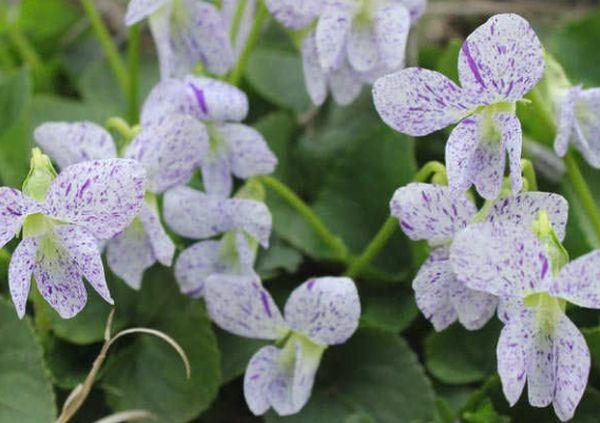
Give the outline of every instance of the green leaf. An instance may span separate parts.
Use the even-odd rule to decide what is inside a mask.
[[[43,353],[28,319],[20,320],[18,319],[13,306],[4,299],[0,299],[0,339],[4,340],[0,354],[0,422],[36,423],[53,422],[56,417],[56,408],[54,394],[48,374],[43,361]]]
[[[13,126],[23,111],[29,99],[31,92],[29,77],[29,73],[25,68],[5,75],[0,74],[0,136]]]
[[[75,5],[67,0],[22,0],[20,3],[20,13],[17,21],[20,28],[35,45],[36,49],[42,52],[49,52],[53,49],[63,47],[59,45],[60,39],[79,18],[79,13]]]
[[[298,54],[278,49],[258,47],[250,55],[245,72],[245,77],[251,87],[265,99],[277,106],[299,112],[305,111],[312,105],[304,86],[301,60]]]
[[[369,295],[362,295],[363,310],[361,318],[361,326],[366,327],[377,328],[394,333],[398,333],[406,329],[415,318],[418,313],[413,293],[407,289],[399,289],[395,286],[394,289]]]
[[[111,112],[100,103],[83,102],[83,101],[43,94],[34,96],[32,100],[31,107],[32,127],[34,128],[45,122],[52,121],[91,121],[102,125],[106,122],[107,118],[111,116]]]
[[[290,247],[278,238],[274,237],[270,242],[268,250],[260,250],[257,261],[256,270],[263,280],[272,278],[283,272],[292,273],[296,272],[302,262],[302,256],[297,250]]]
[[[84,380],[91,368],[93,362],[100,348],[96,345],[85,347],[78,345],[73,345],[53,337],[48,337],[44,343],[44,349],[46,362],[52,379],[55,385],[63,389],[71,390]]]
[[[266,341],[245,338],[233,335],[219,329],[216,333],[221,355],[221,364],[222,384],[227,383],[236,378],[244,374],[246,368],[252,356],[262,347],[266,344]]]
[[[138,334],[130,336],[130,344],[114,354],[102,380],[108,403],[116,411],[135,409],[145,409],[157,415],[159,421],[178,422],[188,422],[207,408],[216,396],[220,383],[220,359],[216,338],[202,302],[185,297],[179,293],[170,269],[156,268],[150,271],[144,282],[142,290],[137,294],[135,306],[124,310],[138,327],[148,327],[164,332],[181,345],[190,360],[192,375],[190,380],[186,380],[183,363],[171,347],[154,337]]]
[[[425,344],[426,365],[429,371],[440,381],[449,384],[464,384],[481,381],[495,370],[495,351],[500,328],[496,320],[490,322],[483,328],[477,331],[468,331],[457,323],[442,332],[432,334],[426,339]]]
[[[397,423],[421,421],[431,421],[435,410],[434,395],[431,385],[416,357],[402,338],[381,331],[371,330],[360,330],[344,345],[329,348],[325,353],[312,396],[309,402],[298,414],[283,418],[277,416],[272,412],[267,415],[267,422],[333,422],[356,421],[357,415],[364,416],[362,421],[390,422]]]
[[[490,399],[486,398],[479,406],[475,411],[471,411],[463,413],[463,420],[467,423],[508,423],[511,421],[509,417],[502,415],[498,414],[495,409]]]
[[[600,326],[593,328],[582,328],[581,331],[585,338],[588,346],[590,350],[592,361],[592,366],[595,372],[600,375]]]

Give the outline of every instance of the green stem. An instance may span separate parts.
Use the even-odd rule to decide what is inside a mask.
[[[25,35],[21,31],[17,25],[13,23],[7,23],[6,29],[8,36],[17,49],[23,61],[28,65],[29,65],[32,71],[37,71],[41,69],[43,65],[39,56]]]
[[[429,180],[432,176],[437,174],[446,175],[446,169],[444,165],[440,162],[436,161],[430,161],[425,164],[415,175],[413,179],[416,182],[425,182]]]
[[[353,278],[359,276],[370,263],[379,253],[385,246],[391,237],[396,231],[398,228],[398,223],[396,219],[390,216],[372,240],[357,259],[355,259],[349,268],[346,273],[347,276]]]
[[[564,162],[566,166],[568,175],[574,189],[580,200],[584,210],[588,216],[591,224],[598,238],[600,239],[600,211],[595,202],[593,195],[580,170],[576,159],[570,151],[564,158]]]
[[[531,161],[527,159],[522,159],[521,162],[522,172],[524,177],[528,183],[528,191],[538,191],[537,179],[535,169]]]
[[[245,46],[241,53],[236,65],[232,71],[227,81],[233,85],[238,85],[242,77],[251,53],[259,38],[262,29],[269,17],[269,14],[263,1],[258,1],[258,9],[256,13],[255,19]]]
[[[346,263],[350,261],[348,249],[342,240],[330,231],[319,217],[300,197],[284,184],[275,178],[270,176],[262,176],[257,178],[268,187],[274,191],[301,215],[313,229],[318,236],[324,241],[334,254],[336,258]]]
[[[230,39],[233,45],[235,46],[238,34],[242,19],[244,15],[247,5],[247,0],[239,0],[232,23],[230,30]]]
[[[127,95],[128,91],[129,81],[126,65],[124,64],[116,46],[110,35],[108,30],[94,4],[93,0],[81,0],[81,3],[85,11],[105,54],[107,59],[124,94]]]
[[[129,28],[128,55],[128,116],[130,124],[137,124],[139,117],[139,74],[140,66],[139,53],[140,25],[136,24]]]

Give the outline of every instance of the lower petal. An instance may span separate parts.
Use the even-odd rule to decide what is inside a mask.
[[[527,366],[528,396],[530,404],[536,407],[544,407],[550,404],[553,399],[555,375],[554,369],[555,353],[553,346],[553,340],[551,335],[536,328],[533,333],[532,342],[529,347],[527,358]]]
[[[576,118],[576,107],[581,91],[581,87],[574,87],[566,91],[560,102],[556,106],[558,110],[557,117],[557,131],[554,143],[554,150],[558,156],[563,157],[566,153],[575,128]]]
[[[277,159],[269,147],[263,136],[256,130],[246,125],[240,124],[226,124],[220,127],[221,134],[227,141],[229,149],[229,161],[232,173],[239,178],[244,179],[259,175],[265,175],[273,172],[277,164]]]
[[[517,194],[522,189],[522,170],[521,166],[522,144],[522,131],[519,119],[513,113],[499,113],[494,116],[494,120],[500,129],[502,136],[502,145],[508,156],[510,169],[511,181],[511,185],[513,194]]]
[[[183,251],[179,256],[175,265],[175,276],[182,293],[196,298],[201,297],[204,292],[204,286],[207,278],[213,274],[228,273],[228,267],[221,261],[220,252],[220,247],[221,243],[218,241],[205,241],[194,244]]]
[[[20,243],[15,250],[12,255],[9,266],[9,286],[11,297],[16,309],[19,319],[24,317],[26,309],[26,304],[30,289],[31,279],[32,274],[36,258],[36,254],[38,246],[38,238],[25,238]]]
[[[346,106],[350,104],[360,95],[363,84],[359,75],[352,69],[345,59],[337,69],[331,71],[328,76],[330,88],[334,101],[341,106]]]
[[[225,198],[230,196],[233,186],[233,179],[231,175],[231,170],[226,158],[221,156],[214,156],[203,161],[202,166],[202,177],[203,183],[206,193],[212,195]]]
[[[308,93],[312,101],[316,106],[320,106],[324,103],[327,96],[327,81],[326,76],[320,65],[316,45],[314,32],[310,32],[303,40],[302,45],[302,52],[303,70],[305,85]]]
[[[281,350],[273,346],[267,346],[262,348],[252,356],[246,370],[244,377],[244,395],[248,406],[251,412],[256,415],[262,415],[270,408],[269,393],[269,388],[273,380],[274,375],[277,371],[278,361]]]
[[[149,241],[152,247],[154,255],[160,263],[166,266],[171,266],[175,250],[175,245],[164,229],[156,212],[150,209],[149,205],[143,205],[138,216],[143,226]]]
[[[576,133],[575,142],[576,146],[581,152],[585,159],[595,168],[600,168],[600,88],[592,88],[594,89],[582,90],[577,108],[578,112],[575,127]]]
[[[350,31],[346,45],[348,60],[353,69],[359,72],[366,72],[372,69],[377,63],[379,59],[378,51],[375,37],[370,26],[359,24],[355,24]]]
[[[497,347],[497,353],[498,371],[502,384],[503,392],[509,403],[512,407],[516,403],[521,395],[525,385],[527,372],[527,352],[529,349],[529,341],[531,338],[531,332],[527,326],[518,322],[505,325],[501,332]]]
[[[485,292],[472,290],[456,279],[451,287],[450,298],[452,304],[457,313],[459,322],[468,330],[478,330],[484,326],[494,314],[498,301],[498,297]]]
[[[449,137],[446,145],[445,154],[446,165],[449,182],[449,186],[457,193],[461,193],[469,189],[472,183],[473,177],[471,170],[471,160],[478,146],[478,120],[474,117],[468,117],[463,120],[454,128]]]
[[[410,13],[403,4],[393,2],[389,2],[378,9],[374,19],[374,29],[378,48],[381,59],[389,69],[395,69],[403,65],[405,58],[406,47],[411,21]]]

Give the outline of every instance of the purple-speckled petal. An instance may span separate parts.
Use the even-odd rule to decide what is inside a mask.
[[[529,321],[524,323],[518,322],[507,324],[502,330],[497,346],[498,373],[501,379],[503,392],[509,403],[512,407],[517,402],[522,393],[526,382],[527,368],[527,360],[530,347],[529,340],[533,337],[531,325]]]
[[[557,122],[556,127],[557,125],[556,135],[554,143],[554,150],[558,156],[563,157],[567,152],[570,140],[574,136],[576,120],[576,109],[578,101],[582,91],[581,87],[576,86],[565,90],[559,103],[556,104],[557,114],[556,118]]]
[[[446,164],[450,187],[456,192],[463,192],[474,184],[479,194],[486,199],[496,199],[500,194],[505,169],[506,155],[505,151],[509,151],[514,186],[513,191],[520,190],[521,181],[520,162],[521,136],[520,125],[516,117],[506,120],[497,113],[491,121],[483,112],[466,118],[455,127],[448,140],[446,147]]]
[[[131,0],[128,5],[125,18],[125,25],[130,26],[138,22],[152,14],[158,10],[162,6],[172,0]]]
[[[374,82],[373,95],[375,106],[382,119],[390,126],[398,131],[414,136],[423,136],[452,124],[469,114],[475,105],[476,98],[468,98],[463,90],[448,78],[439,73],[421,68],[409,68],[383,77]]]
[[[92,122],[77,122],[73,123],[59,122],[48,122],[37,127],[34,132],[34,139],[41,147],[56,163],[61,168],[80,162],[97,159],[107,159],[117,157],[117,153],[115,145],[111,135],[102,127]]]
[[[516,101],[520,99],[537,84],[543,75],[544,67],[543,47],[534,31],[526,20],[515,14],[499,14],[492,17],[485,23],[475,30],[464,42],[459,55],[459,78],[463,87],[486,104],[503,101]]]
[[[486,219],[488,222],[497,222],[497,221],[514,223],[529,228],[537,218],[540,211],[544,210],[547,214],[554,230],[558,238],[562,241],[565,235],[568,216],[568,210],[569,206],[567,200],[559,194],[542,192],[527,192],[503,198],[493,205]]]
[[[450,300],[450,288],[454,285],[455,277],[450,265],[446,248],[434,248],[427,259],[420,268],[413,281],[412,286],[415,292],[415,298],[418,308],[431,323],[436,331],[441,331],[445,329],[457,320],[458,316],[456,311]]]
[[[582,91],[577,107],[577,120],[575,126],[576,135],[573,139],[576,146],[590,165],[596,168],[600,168],[600,88],[594,88]]]
[[[471,225],[461,232],[457,234],[450,249],[450,257],[453,268],[459,280],[472,289],[488,292],[494,295],[506,297],[524,297],[529,294],[545,290],[551,278],[550,262],[542,245],[528,227],[506,223],[485,223]]]
[[[377,47],[380,59],[388,69],[396,69],[404,65],[407,41],[411,23],[411,18],[409,10],[402,3],[388,2],[376,9],[373,24]]]
[[[302,55],[304,80],[307,91],[313,103],[317,106],[321,106],[324,102],[327,96],[328,90],[327,78],[321,67],[316,46],[315,35],[313,31],[305,36],[302,42]]]
[[[358,5],[354,0],[330,0],[325,3],[316,28],[316,42],[320,60],[321,66],[325,72],[329,72],[336,67],[344,53],[344,48],[347,36],[352,24]]]
[[[570,302],[582,307],[600,309],[600,250],[596,250],[581,257],[569,263],[563,267],[550,286],[549,291],[551,295],[565,299]]]
[[[126,229],[108,241],[106,255],[108,264],[113,273],[123,280],[132,289],[139,290],[141,286],[144,272],[156,262],[156,257],[149,237],[140,220],[137,217]]]
[[[199,118],[198,105],[192,90],[185,82],[177,79],[163,79],[152,88],[145,101],[142,107],[140,120],[143,127],[155,121],[159,121],[170,115],[175,114],[191,115]]]
[[[561,421],[567,421],[573,417],[575,410],[583,395],[587,384],[590,368],[590,353],[584,338],[576,326],[571,322],[567,316],[563,315],[555,329],[554,340],[555,361],[554,366],[556,370],[553,402],[554,410]]]
[[[208,195],[188,187],[178,187],[167,192],[164,197],[164,218],[171,229],[180,235],[195,239],[204,239],[234,229],[240,229],[246,231],[264,246],[268,246],[268,239],[271,231],[272,219],[269,211],[265,204],[257,201],[244,199],[225,199]]]
[[[224,148],[219,151],[213,152],[203,158],[201,166],[202,180],[206,193],[212,196],[223,198],[228,198],[231,194],[233,187],[233,178],[230,163],[228,159],[226,150]]]
[[[166,266],[171,266],[175,250],[175,246],[163,227],[157,212],[155,211],[149,206],[145,204],[142,207],[138,216],[142,224],[150,242],[155,257],[160,263]]]
[[[232,121],[241,121],[247,116],[249,108],[248,99],[245,93],[236,87],[232,85],[222,81],[210,78],[187,75],[184,80],[196,103],[195,112],[195,116],[200,119],[219,122]]]
[[[175,276],[181,292],[186,295],[196,298],[201,297],[204,293],[204,286],[207,278],[214,274],[230,274],[235,272],[222,259],[220,251],[221,247],[221,242],[217,241],[204,241],[193,244],[182,252],[178,257],[175,267]]]
[[[378,44],[372,27],[359,23],[355,23],[349,31],[346,44],[346,49],[348,61],[354,70],[358,72],[367,72],[373,69],[377,64],[379,60]]]
[[[505,324],[512,323],[519,321],[524,321],[534,318],[535,314],[535,308],[530,308],[525,306],[523,298],[512,297],[510,298],[500,298],[497,309],[497,315],[500,321]]]
[[[317,17],[321,10],[323,4],[322,0],[305,0],[301,1],[295,0],[265,0],[265,4],[272,16],[287,28],[297,30],[307,26]]]
[[[0,249],[13,238],[17,235],[27,215],[36,213],[40,211],[40,205],[32,199],[26,196],[17,189],[5,187],[0,187]]]
[[[26,304],[30,289],[31,279],[35,262],[38,245],[38,238],[25,238],[19,244],[13,253],[10,262],[8,280],[11,297],[16,309],[19,318],[23,318],[26,310]]]
[[[278,339],[286,333],[287,328],[282,316],[271,296],[263,287],[257,275],[220,275],[214,274],[207,278],[205,285],[205,291],[204,295],[208,312],[212,320],[221,328],[239,336],[262,339]]]
[[[497,297],[486,292],[472,290],[454,278],[450,291],[450,301],[457,313],[459,322],[468,330],[477,330],[483,327],[490,319],[494,315],[498,301]]]
[[[341,106],[346,106],[350,104],[360,95],[363,84],[360,75],[353,70],[346,59],[344,59],[337,69],[331,71],[327,77],[331,93],[335,103]]]
[[[534,326],[531,331],[531,338],[521,341],[529,345],[526,366],[529,403],[536,407],[545,407],[551,403],[553,398],[555,375],[554,363],[555,357],[552,335],[539,328]]]
[[[87,293],[82,280],[82,275],[77,265],[65,247],[61,243],[55,234],[51,233],[40,239],[33,271],[38,289],[42,296],[58,313],[64,319],[72,318],[82,310],[87,301]]]
[[[52,217],[84,227],[96,237],[102,239],[108,239],[124,229],[130,223],[140,210],[144,198],[145,186],[145,171],[137,161],[126,159],[109,159],[92,161],[76,164],[65,168],[52,183],[46,195],[46,213]]]
[[[246,45],[249,36],[251,32],[256,14],[257,4],[257,0],[222,0],[221,3],[220,12],[227,25],[227,29],[230,34],[232,34],[232,42],[236,61],[238,60]],[[238,7],[244,7],[234,37],[232,33],[235,22],[237,17]]]
[[[161,193],[172,187],[184,184],[190,179],[203,156],[207,155],[209,147],[208,134],[204,125],[192,117],[183,115],[171,115],[160,121],[146,125],[127,148],[124,157],[136,160],[143,165],[147,175],[146,190],[155,193]]]
[[[522,169],[521,164],[522,142],[522,131],[519,119],[513,113],[498,113],[494,115],[494,120],[498,127],[501,133],[501,138],[502,146],[508,157],[509,162],[511,186],[513,194],[518,193],[522,188]]]
[[[107,285],[101,256],[96,239],[85,229],[71,225],[63,225],[56,228],[57,237],[69,254],[73,262],[79,271],[98,293],[102,298],[110,304],[114,304]]]
[[[422,183],[411,183],[406,186],[398,189],[395,193],[390,203],[391,215],[399,220],[401,228],[406,235],[414,240],[426,240],[433,244],[438,244],[450,241],[456,232],[465,228],[470,220],[477,211],[476,207],[465,195],[453,196],[449,188],[445,186],[439,186]]]
[[[262,415],[271,407],[269,395],[270,387],[278,371],[281,350],[273,346],[265,346],[252,356],[248,364],[244,377],[244,395],[249,409],[255,415]]]
[[[361,310],[357,289],[352,279],[345,277],[321,277],[308,280],[293,291],[286,303],[284,311],[286,321],[293,330],[302,333],[317,343],[327,345],[339,344],[347,341],[357,329]]]
[[[231,172],[238,178],[245,179],[255,176],[269,174],[273,172],[277,164],[277,159],[260,133],[249,126],[241,124],[225,124],[220,127],[219,131],[222,136],[227,142],[229,160]]]
[[[164,7],[159,9],[149,17],[149,24],[156,48],[159,63],[161,79],[174,78],[178,78],[190,72],[194,67],[196,63],[196,58],[188,51],[185,40],[181,38],[180,32],[172,30],[173,25],[172,20],[173,6],[172,2],[168,2]]]

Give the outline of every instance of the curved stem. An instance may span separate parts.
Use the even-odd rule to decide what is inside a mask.
[[[81,3],[85,11],[99,41],[105,53],[107,59],[111,67],[124,94],[127,94],[128,90],[128,76],[127,69],[120,56],[117,48],[110,35],[110,34],[92,0],[81,0]]]
[[[438,174],[442,175],[446,175],[446,170],[445,166],[441,162],[435,161],[430,161],[425,164],[415,175],[413,179],[415,183],[416,182],[425,182],[430,179],[434,175]]]
[[[139,117],[139,72],[140,68],[139,55],[140,25],[136,24],[129,28],[128,51],[128,89],[127,93],[128,119],[130,124],[137,124]]]
[[[311,226],[315,232],[331,250],[337,258],[344,262],[349,262],[349,254],[348,249],[342,240],[330,231],[319,217],[300,197],[284,184],[275,178],[270,176],[261,176],[258,179],[274,191],[300,214],[307,222]]]
[[[396,219],[390,216],[372,240],[357,259],[355,259],[345,274],[351,278],[359,276],[370,263],[379,253],[385,246],[391,237],[399,227],[398,223]]]
[[[269,14],[263,1],[259,1],[255,19],[246,43],[242,51],[235,67],[232,71],[227,81],[233,85],[238,85],[242,77],[250,55],[260,35],[261,30],[269,17]]]

